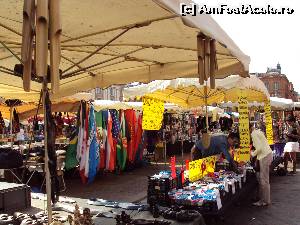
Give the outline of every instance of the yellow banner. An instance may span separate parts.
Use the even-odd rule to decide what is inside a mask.
[[[142,108],[143,110],[142,129],[145,130],[159,130],[161,127],[163,118],[164,108],[164,102],[156,99],[145,97],[143,99],[143,104]]]
[[[217,158],[216,156],[212,156],[197,160],[196,160],[189,162],[189,179],[192,183],[193,182],[200,179],[205,176],[209,173],[213,173],[215,170],[215,165]]]
[[[238,154],[238,158],[239,162],[246,162],[250,161],[250,141],[249,120],[249,115],[248,104],[247,95],[245,91],[241,90],[240,89],[238,99],[239,107],[238,105],[239,119],[239,124],[240,144],[240,148]]]
[[[272,145],[274,143],[273,138],[273,124],[271,112],[271,108],[270,101],[266,101],[268,102],[265,102],[264,111],[265,109],[265,116],[266,130],[266,134],[269,145]]]

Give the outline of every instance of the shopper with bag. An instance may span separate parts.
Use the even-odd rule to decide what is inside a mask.
[[[294,116],[293,115],[289,115],[286,120],[287,124],[285,131],[285,134],[286,144],[284,148],[284,167],[287,172],[288,161],[292,161],[293,165],[293,169],[292,174],[295,174],[296,172],[296,152],[300,151],[299,150],[299,146],[300,132],[299,126],[296,122],[296,120]]]

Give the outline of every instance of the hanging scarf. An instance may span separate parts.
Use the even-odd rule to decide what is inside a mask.
[[[78,147],[80,150],[79,154],[80,162],[80,175],[83,183],[86,183],[87,180],[85,174],[86,156],[87,142],[87,138],[88,114],[88,107],[86,103],[87,102],[83,102],[82,107],[81,130],[82,128],[80,136],[81,140],[81,144],[79,141],[78,143]]]
[[[12,121],[13,127],[13,133],[17,133],[20,132],[20,123],[18,114],[15,108],[13,111],[13,123]]]
[[[135,159],[141,160],[142,159],[143,151],[141,144],[142,144],[142,136],[143,132],[142,127],[142,115],[138,113],[137,118],[138,116],[138,122],[137,120],[136,126],[135,141],[134,155]]]
[[[89,166],[88,179],[88,183],[89,183],[93,182],[98,170],[99,163],[100,159],[99,156],[99,147],[97,142],[96,129],[96,125],[94,108],[95,107],[91,106],[89,116],[89,131],[88,129],[89,137],[88,141],[89,155]]]
[[[107,129],[107,152],[106,169],[107,169],[111,171],[115,170],[116,152],[115,148],[114,147],[114,142],[112,134],[112,118],[110,112],[108,111]]]
[[[129,162],[133,163],[134,161],[134,157],[135,139],[135,127],[136,121],[135,114],[134,110],[130,109],[126,110],[125,111],[125,116],[128,126],[129,135],[128,144],[127,153],[128,151],[128,158]]]
[[[98,168],[100,169],[104,169],[105,167],[105,154],[104,143],[103,136],[104,128],[103,130],[104,124],[102,113],[102,111],[98,111],[100,112],[95,112],[96,123],[97,129],[97,136],[99,148],[99,158],[100,156],[99,164]]]
[[[87,115],[85,119],[85,135],[84,144],[85,152],[83,152],[84,156],[84,178],[86,184],[89,172],[89,147],[88,143],[89,137],[89,118],[90,108],[89,104],[87,108],[86,115]]]
[[[69,170],[75,168],[78,164],[79,162],[76,157],[77,155],[78,138],[79,132],[80,115],[81,107],[80,107],[77,114],[77,127],[75,131],[71,134],[68,148],[66,152],[65,166],[66,170]]]
[[[124,112],[122,109],[120,113],[121,129],[121,155],[119,161],[120,159],[120,166],[121,170],[124,170],[126,166],[127,154],[127,146],[126,129],[126,123],[125,119]]]
[[[4,120],[2,116],[2,114],[0,111],[0,133],[3,134],[5,129],[5,124]]]

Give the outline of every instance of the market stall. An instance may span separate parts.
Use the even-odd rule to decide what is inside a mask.
[[[148,195],[148,203],[154,207],[155,203],[169,206],[173,205],[180,206],[198,211],[205,215],[219,215],[226,205],[231,205],[239,196],[243,192],[245,193],[254,187],[256,183],[254,172],[250,164],[241,164],[240,171],[237,173],[230,171],[223,159],[215,155],[210,157],[201,159],[190,162],[185,166],[182,166],[180,171],[176,170],[173,157],[171,157],[171,172],[162,172],[149,178]],[[124,90],[125,97],[144,96],[146,104],[148,98],[157,99],[178,104],[186,108],[200,105],[204,105],[226,101],[239,102],[239,130],[241,138],[241,146],[235,157],[239,162],[249,162],[250,158],[249,120],[248,117],[248,101],[259,101],[264,102],[269,100],[269,94],[263,83],[257,77],[241,78],[236,76],[232,76],[221,80],[217,80],[215,89],[205,86],[201,86],[192,79],[178,79],[170,81],[156,81],[149,84],[143,84],[136,87],[131,87]],[[186,176],[184,169],[188,171]]]
[[[10,4],[4,4],[1,10],[2,20],[0,24],[2,37],[0,41],[4,51],[0,52],[1,84],[0,96],[26,99],[37,100],[41,89],[45,118],[45,155],[46,181],[48,200],[49,224],[52,219],[51,212],[50,191],[51,187],[48,163],[48,145],[51,147],[51,121],[51,104],[49,100],[48,83],[51,83],[52,100],[64,96],[68,96],[82,90],[98,87],[107,87],[113,84],[124,84],[134,81],[147,82],[159,78],[167,79],[174,78],[184,75],[189,76],[200,77],[202,82],[209,77],[213,79],[233,73],[247,76],[250,58],[244,55],[241,51],[221,28],[208,15],[188,16],[181,16],[179,4],[183,1],[170,2],[162,0],[152,1],[147,0],[139,1],[109,1],[94,2],[88,1],[76,1],[77,7],[73,7],[74,3],[66,2],[48,1],[38,1],[35,7],[35,1],[25,1],[22,14],[23,2],[14,2]],[[98,15],[103,15],[104,21],[99,22]],[[50,66],[48,66],[48,49],[50,53]],[[210,48],[210,54],[204,50]],[[209,73],[206,68],[211,68]],[[11,13],[16,11],[20,13]],[[49,150],[51,156],[51,148]]]

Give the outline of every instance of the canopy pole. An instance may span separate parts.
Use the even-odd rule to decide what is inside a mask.
[[[207,81],[206,84],[204,87],[204,93],[205,101],[206,115],[206,130],[208,134],[209,132],[209,126],[208,121],[209,123],[208,116],[208,100],[207,85]]]
[[[11,149],[13,146],[13,136],[12,138],[13,134],[13,106],[10,106],[10,133],[11,145]]]
[[[47,83],[47,79],[45,76],[43,79],[43,87],[42,91],[43,96],[43,100],[44,120],[44,138],[45,158],[45,162],[46,182],[46,186],[47,202],[48,222],[49,225],[52,221],[52,215],[51,196],[51,184],[49,167],[48,144],[48,138],[47,121],[46,104]]]

